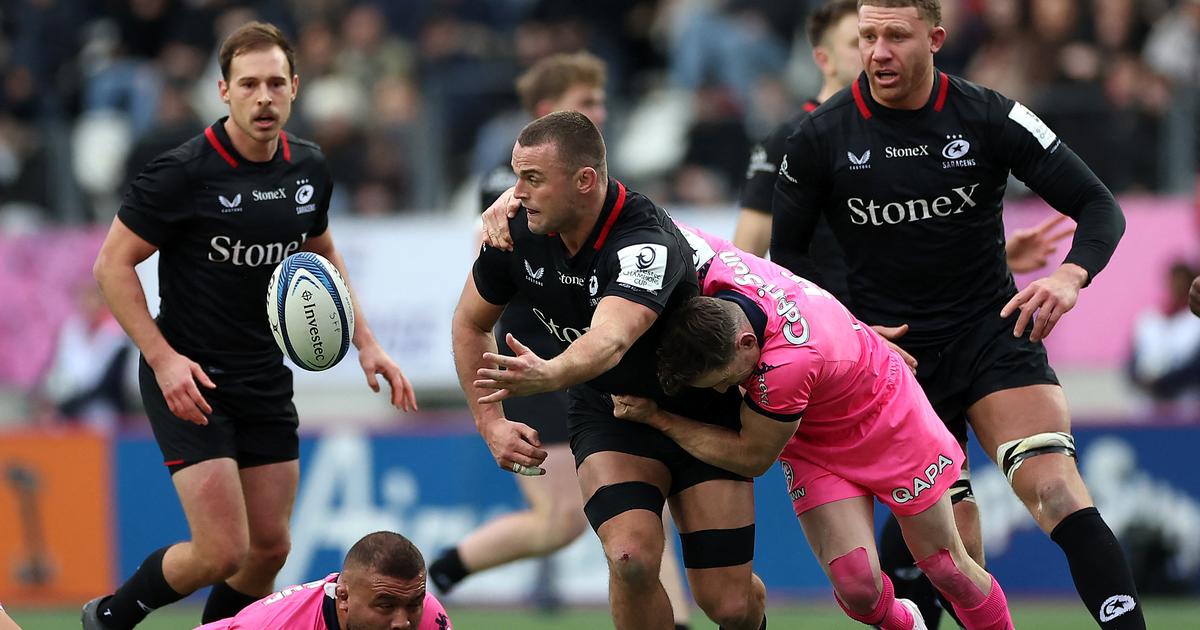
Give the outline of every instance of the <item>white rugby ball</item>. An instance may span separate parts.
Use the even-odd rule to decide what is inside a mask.
[[[347,353],[354,333],[355,317],[349,291],[336,267],[323,257],[311,252],[299,252],[286,257],[273,272],[268,287],[266,304],[271,331],[282,352],[294,363],[305,370],[321,371],[336,365]]]

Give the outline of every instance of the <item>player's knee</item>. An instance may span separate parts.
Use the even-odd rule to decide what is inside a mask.
[[[1043,523],[1057,523],[1067,516],[1087,506],[1088,502],[1081,496],[1077,496],[1076,487],[1081,484],[1072,482],[1067,473],[1040,475],[1027,483],[1023,498],[1027,504],[1036,506],[1039,512],[1038,520]]]
[[[248,553],[245,564],[251,566],[260,571],[268,571],[276,574],[285,563],[291,548],[290,539],[284,538],[283,540],[264,545],[252,545]]]
[[[604,546],[612,577],[627,584],[640,584],[658,580],[662,554],[662,538],[657,541],[648,532],[637,535],[625,535],[606,542]]]
[[[982,600],[985,596],[960,567],[960,563],[970,564],[970,559],[964,558],[955,559],[948,550],[942,549],[933,555],[915,563],[929,579],[931,583],[951,601],[956,603],[969,602],[973,604]]]
[[[200,567],[205,577],[204,582],[215,583],[226,579],[238,572],[245,562],[248,554],[248,548],[233,545],[228,545],[199,556]]]
[[[716,591],[710,591],[707,596],[696,597],[696,603],[710,620],[722,627],[737,627],[744,626],[751,615],[757,610],[761,610],[761,607],[756,608],[751,594],[740,588],[729,588]]]
[[[856,614],[864,616],[871,614],[880,599],[881,592],[876,582],[877,574],[872,568],[865,548],[860,547],[829,562],[830,576],[836,595],[844,607]]]

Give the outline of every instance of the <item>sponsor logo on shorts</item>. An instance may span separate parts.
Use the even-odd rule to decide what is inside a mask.
[[[789,491],[789,497],[793,502],[804,497],[806,493],[805,487],[801,487],[793,489],[794,479],[794,472],[792,466],[786,461],[781,461],[781,467],[785,477],[786,485]]]
[[[907,503],[918,498],[920,494],[934,486],[936,480],[947,466],[954,464],[953,460],[943,454],[939,454],[937,462],[932,463],[925,468],[922,476],[914,477],[911,487],[899,487],[892,490],[891,494],[894,501],[899,504]]]
[[[1102,623],[1110,621],[1136,608],[1136,602],[1132,596],[1122,594],[1112,596],[1106,599],[1102,605],[1099,612],[1099,618]]]

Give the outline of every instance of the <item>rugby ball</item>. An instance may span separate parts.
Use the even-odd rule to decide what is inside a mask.
[[[269,324],[273,335],[282,352],[297,366],[310,371],[321,371],[336,365],[347,353],[354,333],[355,317],[349,291],[336,267],[323,257],[311,252],[298,252],[287,257],[276,267],[269,282],[266,302]]]

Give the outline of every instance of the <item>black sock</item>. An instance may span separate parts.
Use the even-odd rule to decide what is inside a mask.
[[[690,625],[685,623],[676,623],[674,626],[674,630],[690,630]]]
[[[1077,591],[1090,612],[1103,630],[1145,630],[1146,626],[1131,571],[1123,550],[1111,530],[1094,507],[1088,507],[1071,514],[1061,521],[1050,534],[1051,538],[1065,553]]]
[[[427,574],[430,581],[434,583],[443,595],[448,594],[463,579],[470,573],[464,565],[458,552],[457,548],[450,548],[429,565]]]
[[[766,630],[767,626],[767,618],[765,614],[764,615],[762,622],[758,630]],[[718,630],[724,630],[724,628],[719,625]],[[687,625],[681,627],[687,628]],[[681,626],[677,626],[677,628]]]
[[[213,585],[202,614],[202,623],[208,623],[234,616],[244,608],[260,598],[245,594],[233,588],[225,580]]]
[[[169,546],[160,549],[149,555],[130,578],[116,590],[114,594],[103,601],[99,606],[98,615],[103,625],[113,630],[128,630],[137,625],[153,610],[177,601],[186,596],[173,590],[164,578],[162,569],[163,559]]]

